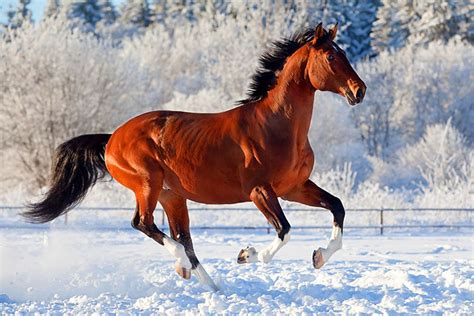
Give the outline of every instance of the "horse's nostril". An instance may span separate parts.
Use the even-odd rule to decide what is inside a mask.
[[[357,88],[356,96],[357,100],[361,101],[363,97],[363,92],[361,88]]]

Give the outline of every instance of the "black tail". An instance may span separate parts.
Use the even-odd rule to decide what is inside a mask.
[[[42,201],[28,205],[29,210],[21,214],[30,222],[37,223],[46,223],[67,212],[81,202],[91,187],[95,184],[97,180],[101,179],[108,173],[106,167],[104,157],[105,147],[110,138],[111,134],[91,134],[76,137],[60,145],[56,150],[52,168],[51,186]]]

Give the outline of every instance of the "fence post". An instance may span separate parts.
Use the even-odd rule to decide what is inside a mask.
[[[384,211],[383,206],[380,210],[380,235],[383,235],[384,225],[383,227],[384,223],[384,216],[383,218]]]

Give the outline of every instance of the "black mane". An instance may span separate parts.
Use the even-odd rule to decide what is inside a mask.
[[[295,33],[288,38],[284,38],[280,40],[273,41],[269,50],[259,57],[259,67],[256,72],[252,77],[247,94],[247,98],[243,100],[238,101],[238,104],[243,104],[260,100],[265,97],[270,89],[276,84],[277,72],[283,68],[287,58],[296,52],[301,47],[313,39],[314,37],[315,28],[309,28]],[[327,33],[326,31],[325,34],[320,40],[325,40]]]

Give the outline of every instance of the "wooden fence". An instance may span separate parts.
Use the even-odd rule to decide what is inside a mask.
[[[360,213],[371,212],[377,214],[378,223],[369,225],[346,225],[345,229],[355,230],[356,229],[377,229],[382,236],[386,230],[393,229],[418,229],[422,228],[441,229],[474,229],[474,208],[364,208],[360,209],[347,209],[346,214],[355,212]],[[456,224],[448,224],[432,223],[426,222],[422,224],[418,223],[411,223],[409,217],[401,223],[391,224],[386,222],[386,218],[387,214],[393,215],[405,212],[413,212],[419,215],[428,212],[434,212],[442,217],[448,213],[456,217]],[[268,223],[266,226],[241,225],[193,225],[192,230],[237,230],[241,229],[250,230],[264,230],[269,233],[274,230]],[[211,208],[189,208],[190,214],[197,212],[207,212],[211,211],[222,212],[255,212],[256,208],[234,208],[215,207]],[[78,207],[77,210],[81,210],[101,212],[133,211],[129,208],[113,207]],[[295,208],[283,209],[287,215],[297,212],[323,212],[328,213],[328,211],[323,209]],[[160,223],[162,228],[167,229],[166,216],[163,209],[157,208],[154,214],[160,214],[157,218],[157,224]],[[324,229],[331,227],[328,225],[320,226],[316,225],[297,225],[292,227],[292,229],[302,230],[315,229]],[[0,206],[0,211],[7,212],[18,212],[24,209],[24,207],[18,206]],[[65,215],[65,224],[68,220]]]

